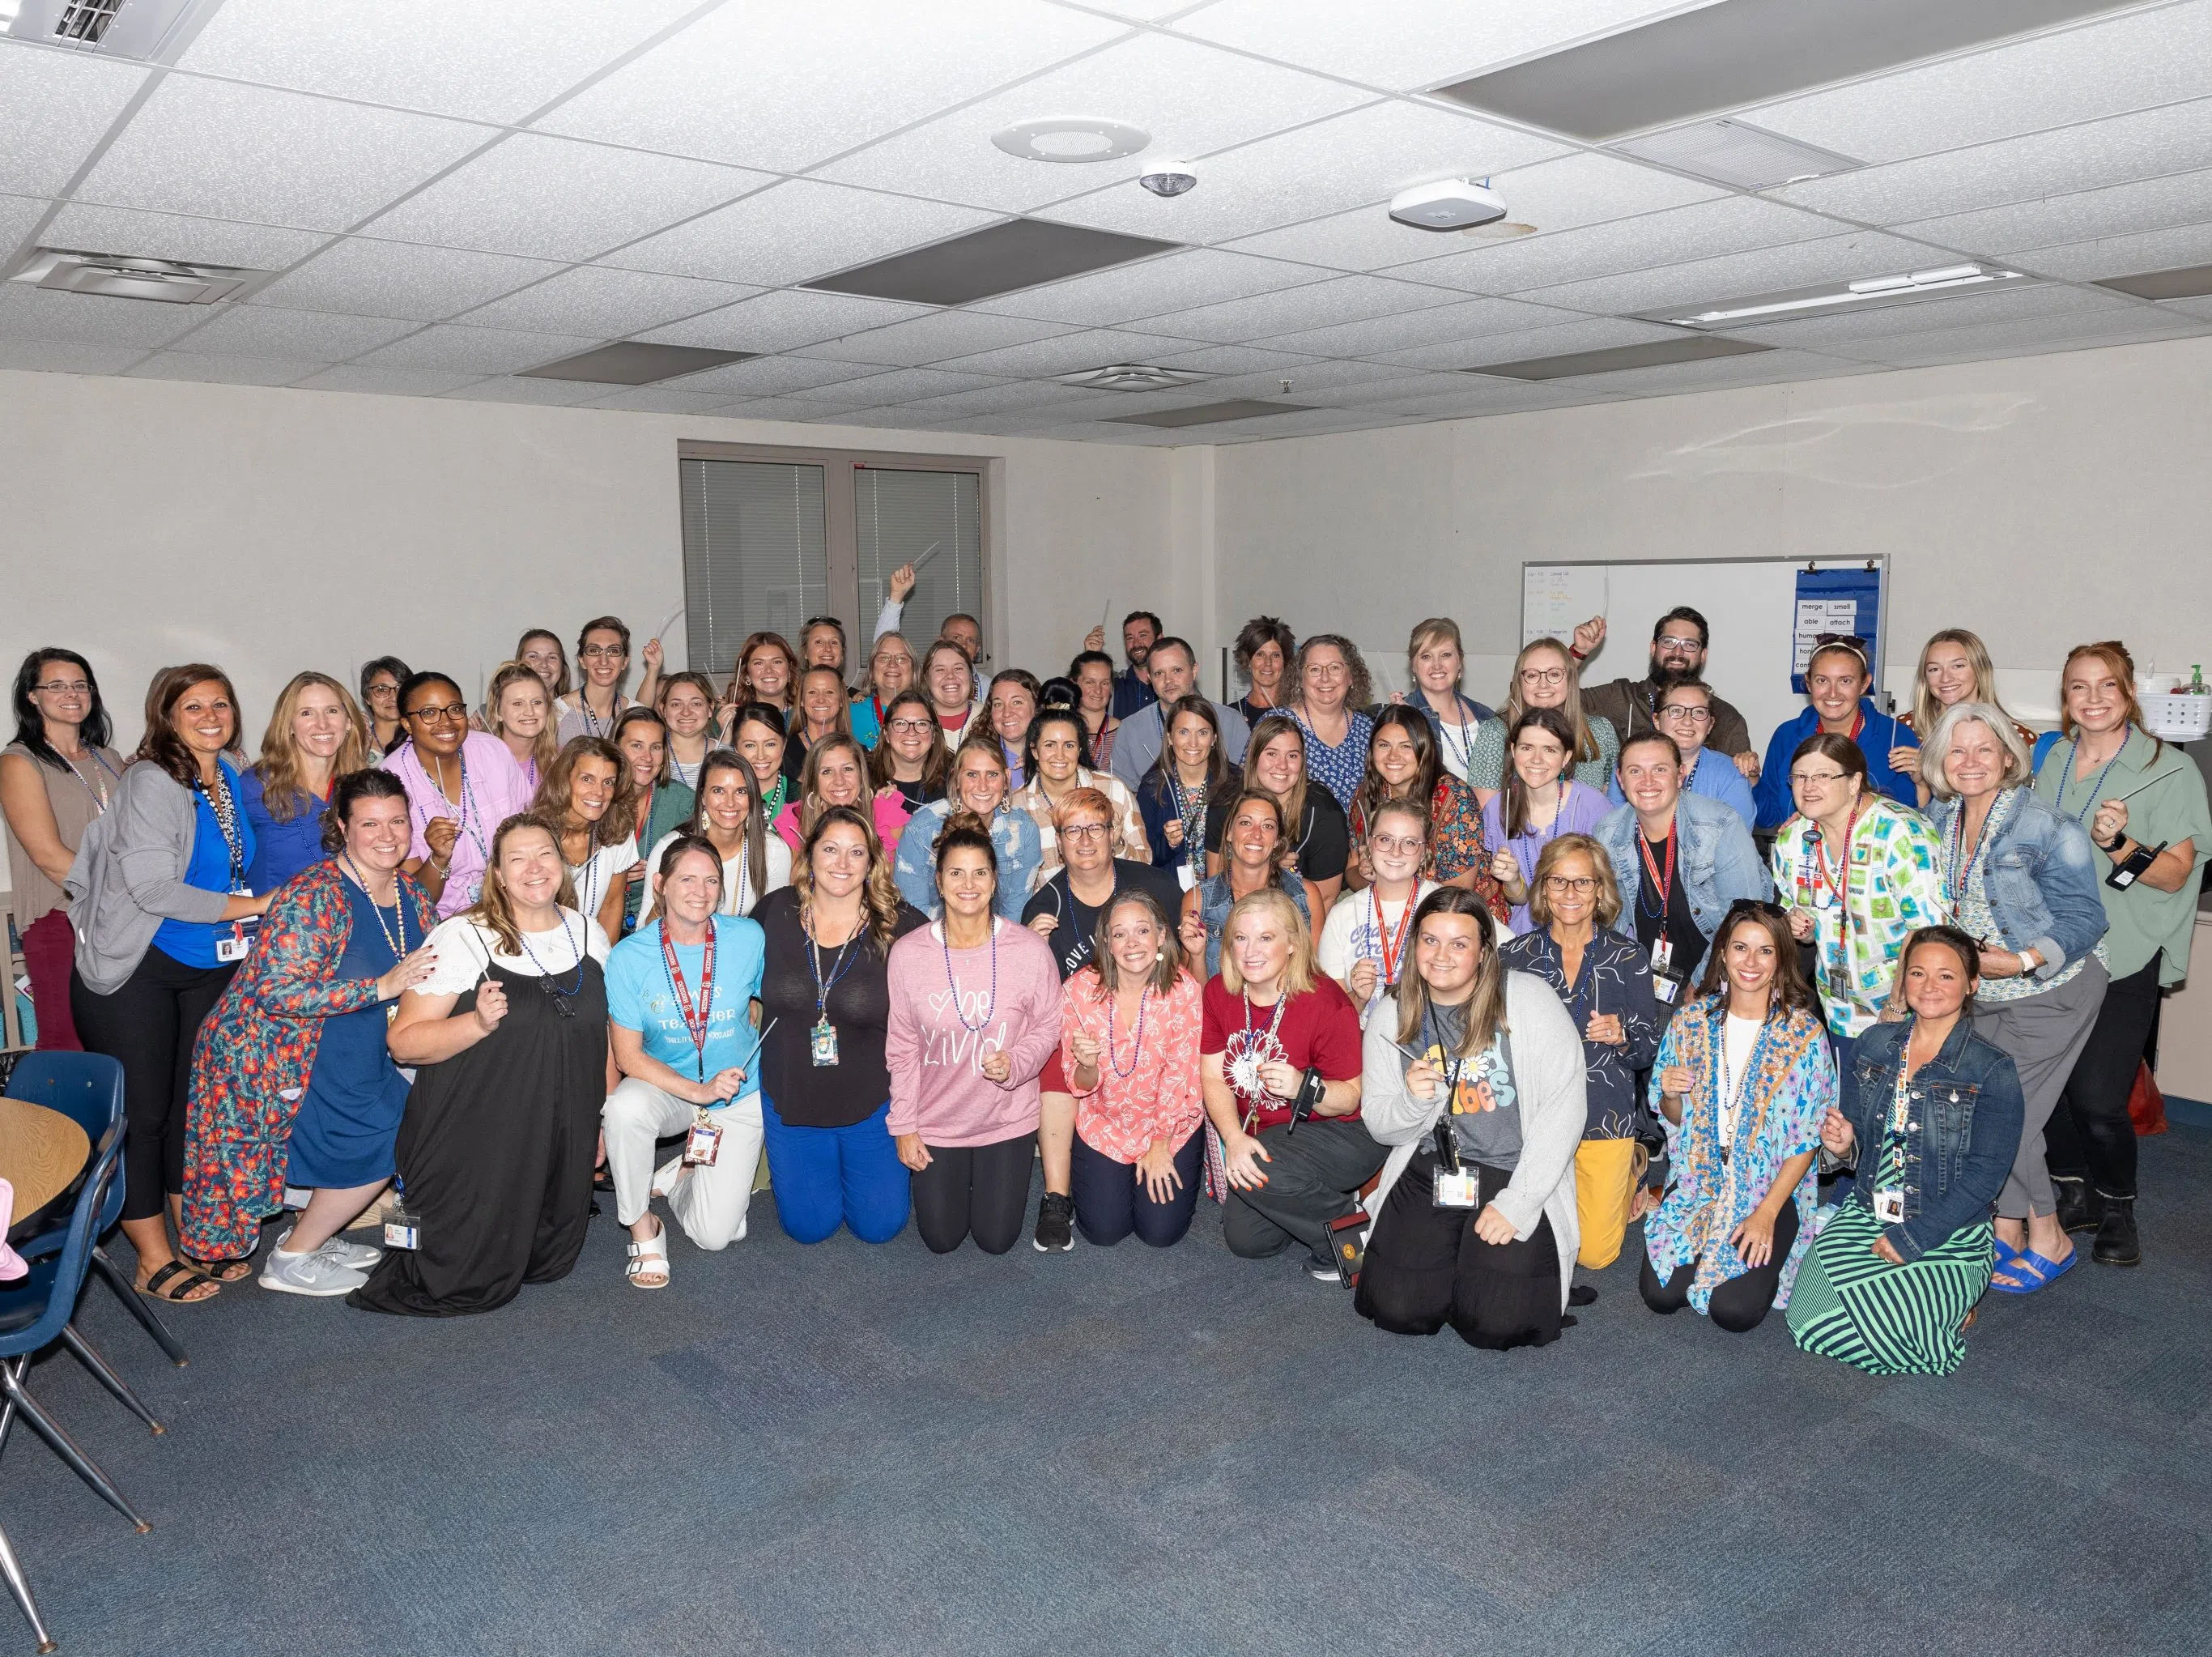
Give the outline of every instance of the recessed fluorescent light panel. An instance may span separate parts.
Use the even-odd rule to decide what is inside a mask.
[[[1588,43],[1437,88],[1437,95],[1481,111],[1589,140],[1607,140],[1746,106],[1923,58],[2136,4],[2137,0],[1853,0],[1847,3],[1815,3],[1809,0],[1721,0]]]
[[[1772,348],[1745,341],[1707,336],[1691,336],[1646,344],[1477,366],[1466,369],[1467,373],[1534,381],[1541,381],[1657,367],[1765,351]]]
[[[520,372],[520,376],[620,385],[645,385],[745,360],[757,353],[627,341],[599,347]]]
[[[1018,218],[800,285],[812,289],[938,306],[961,305],[1117,265],[1178,248],[1180,244],[1070,225]]]
[[[1965,263],[1923,270],[1722,301],[1686,314],[1679,306],[1641,314],[1643,319],[1696,328],[1725,327],[1850,309],[1861,309],[1944,296],[1963,289],[2019,283],[2029,280],[2019,272]]]
[[[2212,265],[2202,265],[2096,280],[2094,285],[2145,300],[2160,301],[2212,296]]]
[[[1739,189],[1759,190],[1854,169],[1864,163],[1825,149],[1779,137],[1735,120],[1698,123],[1622,141],[1612,147],[1626,155]]]
[[[1117,364],[1055,376],[1056,383],[1079,388],[1138,392],[1171,389],[1201,381],[1210,376],[1199,371],[1146,365]]]
[[[1170,429],[1256,418],[1304,411],[1310,406],[1256,399],[1233,399],[1153,413],[1109,417],[1112,423]]]

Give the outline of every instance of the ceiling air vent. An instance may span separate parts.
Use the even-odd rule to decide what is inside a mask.
[[[65,48],[146,61],[171,62],[214,7],[214,0],[0,0],[0,35]]]
[[[235,296],[270,273],[260,271],[41,247],[9,280],[53,290],[180,304],[208,304]]]
[[[1138,392],[1171,389],[1199,382],[1207,377],[1203,372],[1145,365],[1118,364],[1056,376],[1056,382],[1076,388]]]

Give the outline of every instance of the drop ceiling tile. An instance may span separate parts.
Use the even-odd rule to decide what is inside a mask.
[[[807,281],[981,228],[998,216],[970,208],[802,180],[789,180],[622,249],[605,262],[632,268],[775,286]]]
[[[978,311],[1090,325],[1110,325],[1232,299],[1252,296],[1327,279],[1332,273],[1316,268],[1207,249],[1191,249],[1028,290],[968,308]]]
[[[2036,285],[2004,291],[1954,290],[1948,295],[1867,310],[1809,317],[1765,326],[1730,327],[1730,336],[1768,344],[1848,352],[1856,343],[1924,332],[1953,332],[1966,326],[2141,308],[2119,296],[2069,287]]]
[[[597,266],[578,266],[468,313],[465,323],[531,331],[623,337],[731,304],[761,291],[738,284]]]
[[[2212,169],[1911,222],[1896,227],[1900,234],[1951,247],[1997,255],[2049,245],[2056,241],[2138,234],[2212,222]]]
[[[52,204],[46,199],[24,197],[0,197],[0,259],[4,259],[27,235]]]
[[[1200,183],[1185,195],[1163,200],[1139,188],[1117,187],[1054,206],[1040,216],[1184,242],[1222,242],[1382,201],[1411,183],[1455,175],[1490,176],[1565,153],[1558,143],[1466,115],[1425,105],[1394,101],[1375,104],[1207,158],[1196,168]]]
[[[503,331],[489,328],[444,325],[434,326],[363,356],[362,363],[375,367],[433,369],[459,374],[509,375],[559,359],[601,343],[595,338]]]
[[[875,367],[787,356],[761,356],[668,381],[679,389],[715,392],[725,402],[736,399],[759,399],[867,376],[878,371]]]
[[[783,289],[653,332],[645,337],[653,342],[769,353],[782,351],[928,314],[927,308],[852,295]]]
[[[897,367],[917,366],[996,348],[1026,344],[1072,332],[1071,326],[957,310],[942,310],[806,348],[807,356]]]
[[[483,143],[492,135],[485,127],[250,86],[170,75],[154,92],[92,170],[76,198],[92,202],[307,228],[344,229]]]
[[[142,348],[56,340],[19,339],[0,337],[0,369],[106,375],[117,375],[147,354]]]
[[[482,376],[463,373],[342,365],[295,382],[299,388],[359,393],[424,397],[439,396],[474,382]]]
[[[1516,295],[1527,301],[1599,314],[1634,312],[1671,304],[1690,304],[1920,268],[1948,261],[1945,251],[1875,231],[1860,232],[1527,290]]]
[[[1894,224],[2212,167],[2212,98],[2200,100],[1807,181],[1771,192],[1778,198],[1807,208],[1867,222]]]
[[[335,241],[317,255],[252,295],[251,304],[426,321],[442,320],[562,269],[554,263],[470,251],[354,237]]]
[[[1679,0],[1494,0],[1475,6],[1461,0],[1399,0],[1389,5],[1346,6],[1338,0],[1218,0],[1173,25],[1180,32],[1373,84],[1403,91],[1455,82],[1485,69],[1554,50],[1626,27],[1642,18],[1682,9]]]
[[[410,321],[243,305],[215,308],[221,312],[193,332],[183,348],[198,354],[322,362],[340,362],[390,343],[414,331],[417,325]]]
[[[312,253],[330,241],[323,233],[71,202],[64,204],[41,240],[51,245],[91,252],[224,265],[263,271],[282,270]]]
[[[1001,347],[944,361],[940,365],[955,370],[1019,377],[1050,376],[1117,363],[1146,363],[1191,350],[1195,342],[1168,336],[1108,329],[1082,329],[1026,344]]]
[[[2077,241],[2021,252],[2007,262],[2025,271],[2064,280],[2087,280],[2192,266],[2212,262],[2212,225],[2202,224],[2148,234]]]
[[[658,386],[638,387],[592,400],[586,407],[668,414],[703,414],[714,411],[730,399],[718,393],[702,393]]]
[[[543,130],[676,154],[795,172],[1117,37],[1127,25],[1032,0],[961,0],[955,5],[915,5],[908,0],[812,0],[805,5],[725,5],[566,103],[538,124]]]
[[[792,393],[797,400],[833,403],[856,408],[891,405],[1006,383],[987,376],[924,369],[907,369]]]
[[[1577,390],[1589,393],[1650,397],[1791,381],[1842,376],[1857,370],[1858,365],[1837,357],[1796,350],[1776,350],[1753,356],[1726,357],[1578,377],[1574,383]]]
[[[7,111],[6,142],[0,144],[0,190],[31,195],[58,195],[144,80],[147,71],[138,65],[8,40],[0,41],[0,108]]]
[[[2103,345],[2150,341],[2205,331],[2204,325],[2140,307],[2122,311],[1989,325],[1855,343],[1847,350],[1854,359],[1899,366],[1980,357],[2023,356]]]
[[[759,173],[524,133],[514,135],[387,212],[366,228],[378,237],[571,260],[585,259],[732,199],[770,181]]]
[[[2155,7],[1741,112],[1753,125],[1869,161],[1891,161],[2212,94],[2212,4],[2197,0],[2189,4]]]
[[[167,344],[207,319],[204,308],[45,290],[25,284],[0,282],[0,338],[134,347],[147,350]]]
[[[602,393],[603,387],[591,384],[530,378],[489,378],[447,395],[448,400],[476,400],[550,405],[576,405],[586,402]]]
[[[323,362],[276,360],[258,356],[211,355],[173,350],[156,353],[127,372],[130,377],[238,385],[283,386],[321,371],[327,364]]]
[[[1449,373],[1393,373],[1381,378],[1326,388],[1313,387],[1303,379],[1294,379],[1290,399],[1344,410],[1393,409],[1413,404],[1423,399],[1451,393],[1462,389],[1462,376]]]
[[[1162,332],[1224,344],[1243,343],[1284,333],[1453,303],[1452,291],[1370,276],[1351,275],[1299,288],[1174,313],[1150,319]]]
[[[2194,320],[2212,323],[2212,298],[2200,298],[2160,303],[2160,311],[2177,313]]]
[[[1507,219],[1554,232],[1716,199],[1728,193],[1720,188],[1601,154],[1585,151],[1495,175],[1489,183],[1507,202]],[[1453,254],[1481,245],[1462,233],[1430,231],[1404,225],[1390,218],[1384,200],[1351,211],[1232,243],[1238,251],[1348,270],[1373,271]]]
[[[1492,245],[1395,269],[1386,274],[1488,293],[1506,294],[1833,235],[1838,227],[1831,220],[1755,198],[1736,196],[1629,218]]]
[[[1485,298],[1443,305],[1410,313],[1263,338],[1256,342],[1260,346],[1325,356],[1370,356],[1413,347],[1550,326],[1580,319],[1559,308],[1516,301]]]
[[[1041,383],[1001,384],[915,400],[909,405],[915,412],[939,414],[947,418],[1058,407],[1087,400],[1079,390],[1046,381]]]
[[[597,0],[532,0],[526,8],[497,0],[385,0],[371,7],[303,7],[289,0],[227,0],[179,60],[185,70],[342,98],[502,123],[514,122],[694,8],[696,0],[627,0],[617,6]]]
[[[821,176],[850,184],[941,197],[1003,212],[1020,213],[1099,187],[1135,180],[1149,160],[1191,160],[1371,101],[1371,95],[1344,83],[1158,33],[1145,33],[864,149],[821,168]],[[1073,111],[1102,111],[1149,134],[1152,143],[1141,155],[1109,161],[1071,164],[1034,161],[1006,155],[990,143],[992,134],[1018,122]]]
[[[1633,320],[1602,318],[1464,342],[1425,346],[1380,355],[1376,361],[1401,367],[1457,371],[1484,362],[1514,362],[1680,338],[1682,331]]]
[[[772,397],[735,400],[710,411],[719,417],[790,422],[813,422],[836,417],[834,411],[823,404],[797,401],[790,399]]]
[[[1207,347],[1157,360],[1161,365],[1191,369],[1207,374],[1229,375],[1265,373],[1280,374],[1302,369],[1323,359],[1304,354],[1239,345]]]

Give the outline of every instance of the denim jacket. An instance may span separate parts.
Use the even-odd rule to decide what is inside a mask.
[[[1773,892],[1769,875],[1740,813],[1722,801],[1684,791],[1678,798],[1675,812],[1678,868],[1698,931],[1710,941],[1732,904],[1741,899],[1770,899]],[[1614,929],[1634,935],[1634,894],[1642,864],[1637,844],[1639,821],[1632,807],[1621,806],[1602,820],[1592,832],[1611,858],[1623,905]]]
[[[992,909],[1000,917],[1018,923],[1042,860],[1041,839],[1035,820],[1028,812],[1009,801],[1001,804],[991,824],[991,833],[997,861],[996,886]],[[933,919],[941,915],[943,905],[935,884],[934,847],[952,808],[942,799],[925,806],[915,813],[900,838],[895,858],[894,879],[902,899]]]
[[[2025,786],[2014,789],[1994,840],[1977,855],[1984,861],[1986,893],[2006,951],[2033,947],[2040,959],[2033,976],[2046,980],[2096,947],[2108,928],[2095,860],[2086,831]],[[1963,802],[1954,798],[1933,800],[1926,813],[1944,845],[1942,874],[1948,893],[1954,902],[1952,837]]]
[[[2013,1060],[1972,1032],[1971,1018],[1962,1018],[1937,1053],[1912,1076],[1903,1162],[1904,1220],[1883,1231],[1903,1261],[1912,1262],[1966,1228],[1986,1218],[2013,1166],[2022,1131],[2023,1100]],[[1913,1020],[1871,1025],[1857,1038],[1838,1106],[1856,1135],[1856,1185],[1869,1202]]]

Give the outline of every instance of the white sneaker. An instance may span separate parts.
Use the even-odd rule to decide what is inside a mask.
[[[276,1291],[319,1297],[333,1297],[345,1295],[368,1282],[366,1274],[343,1264],[323,1251],[299,1253],[271,1250],[258,1281],[263,1288]]]
[[[335,1259],[343,1265],[364,1273],[370,1271],[380,1262],[384,1252],[382,1249],[367,1245],[345,1242],[341,1236],[333,1236],[315,1252]],[[288,1226],[275,1238],[274,1249],[282,1250],[293,1234],[295,1228]]]

